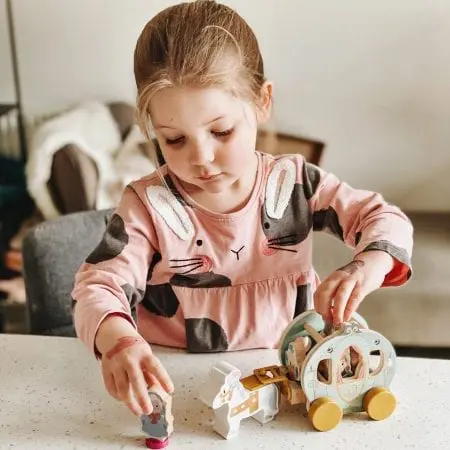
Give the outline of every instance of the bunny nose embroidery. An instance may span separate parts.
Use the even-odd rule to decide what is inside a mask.
[[[207,272],[211,271],[212,269],[213,264],[211,258],[205,255],[199,255],[202,261],[202,268]]]
[[[231,249],[231,252],[235,253],[238,261],[239,261],[239,254],[241,251],[245,246],[242,246],[239,250],[235,251],[236,250]]]

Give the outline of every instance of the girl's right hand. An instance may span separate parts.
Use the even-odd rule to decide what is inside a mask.
[[[107,390],[111,396],[120,401],[124,402],[135,415],[150,414],[153,408],[148,393],[148,387],[156,383],[160,384],[167,392],[172,393],[174,388],[169,376],[159,359],[153,353],[149,345],[125,319],[117,317],[107,318],[99,328],[96,341],[98,349],[103,353],[101,362],[103,379]]]

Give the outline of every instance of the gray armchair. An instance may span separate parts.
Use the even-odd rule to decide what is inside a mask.
[[[72,303],[71,294],[74,284],[74,277],[77,270],[101,239],[107,223],[112,214],[112,210],[73,213],[41,224],[31,230],[27,235],[23,243],[24,274],[27,298],[30,333],[35,334],[65,336],[75,336],[72,318]]]

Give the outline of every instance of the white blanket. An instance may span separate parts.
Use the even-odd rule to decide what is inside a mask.
[[[116,207],[124,187],[132,180],[144,176],[153,171],[155,167],[151,160],[142,153],[139,144],[147,142],[136,124],[122,143],[119,129],[108,107],[102,103],[93,101],[82,104],[66,113],[46,122],[37,129],[31,143],[30,153],[26,171],[28,189],[37,206],[47,220],[56,217],[60,214],[54,204],[47,186],[51,173],[53,155],[66,144],[74,144],[94,160],[97,166],[99,176],[96,197],[96,209],[102,209]]]

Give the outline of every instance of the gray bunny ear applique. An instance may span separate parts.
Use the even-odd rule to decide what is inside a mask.
[[[195,228],[188,214],[183,206],[180,202],[170,190],[163,186],[150,186],[146,188],[146,195],[152,206],[155,210],[163,219],[169,228],[181,239],[186,241],[192,239],[195,234]]]
[[[290,159],[282,159],[274,164],[269,175],[266,188],[265,200],[266,202],[266,212],[269,217],[273,219],[281,219],[289,203],[294,187],[296,179],[296,165]]]

